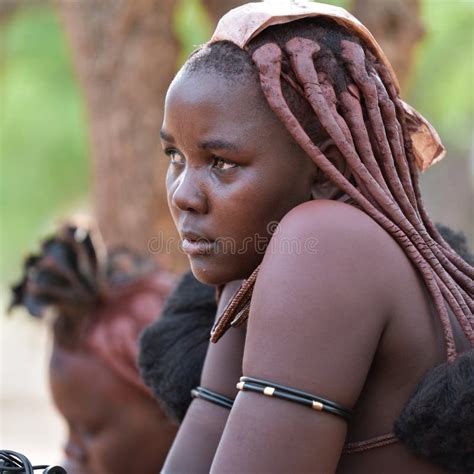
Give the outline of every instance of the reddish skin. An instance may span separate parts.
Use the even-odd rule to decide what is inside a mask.
[[[312,161],[288,136],[283,126],[272,113],[257,87],[249,88],[237,82],[230,88],[218,77],[203,80],[199,88],[190,89],[186,83],[186,76],[178,75],[168,93],[162,133],[168,140],[162,139],[163,149],[174,158],[167,174],[168,203],[176,226],[182,236],[182,229],[190,229],[210,240],[232,238],[237,252],[218,253],[213,251],[208,255],[193,256],[189,259],[193,273],[202,282],[215,285],[246,277],[262,260],[264,247],[260,253],[254,250],[255,245],[246,243],[246,239],[255,237],[268,238],[267,223],[278,221],[292,208],[310,198],[312,182],[317,171]],[[201,144],[213,141],[227,141],[235,150],[217,146],[202,148]],[[194,120],[182,115],[183,110],[192,115]],[[261,142],[273,144],[270,149],[263,147]],[[224,226],[215,225],[224,220]],[[235,133],[236,123],[240,133]],[[248,203],[259,203],[251,207]]]
[[[254,80],[245,78],[231,84],[215,73],[183,74],[174,81],[167,96],[163,130],[175,140],[164,143],[164,149],[174,149],[179,165],[171,164],[167,180],[169,205],[178,229],[185,224],[194,231],[205,230],[210,237],[224,235],[239,241],[258,232],[273,220],[281,220],[279,232],[274,235],[262,263],[254,292],[246,339],[243,329],[231,329],[218,344],[209,348],[201,383],[228,396],[235,396],[235,385],[241,373],[306,390],[355,409],[356,415],[349,426],[339,417],[315,412],[301,405],[240,391],[229,417],[225,409],[197,400],[192,403],[168,458],[163,472],[177,474],[182,472],[211,473],[364,473],[372,472],[433,474],[443,472],[432,464],[411,455],[402,443],[341,457],[343,442],[359,441],[391,431],[393,423],[424,371],[444,361],[445,351],[441,326],[421,279],[397,243],[367,215],[353,206],[329,200],[308,201],[315,170],[268,108]],[[245,255],[208,255],[189,258],[195,276],[208,283],[221,284],[248,276],[262,258],[257,252],[249,250]],[[230,156],[220,150],[200,151],[199,142],[214,139],[229,139],[243,150]],[[317,251],[269,251],[284,248],[290,242],[302,243],[317,238]],[[238,164],[222,177],[216,174],[214,153]],[[470,347],[452,318],[459,349]],[[228,287],[223,294],[220,310],[232,293]]]
[[[97,357],[86,351],[70,351],[55,346],[51,359],[50,370],[50,384],[55,405],[66,421],[69,431],[67,442],[65,446],[66,467],[68,474],[110,474],[151,473],[159,472],[178,427],[167,418],[153,399],[140,393],[116,375]]]

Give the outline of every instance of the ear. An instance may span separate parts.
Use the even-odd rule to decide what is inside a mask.
[[[312,187],[312,193],[313,199],[328,199],[335,200],[340,198],[345,193],[338,187],[323,173],[319,168]],[[339,150],[332,140],[326,140],[319,148],[320,150],[326,157],[339,171],[342,174],[348,179],[350,179],[351,173],[350,169],[346,161],[341,154]]]

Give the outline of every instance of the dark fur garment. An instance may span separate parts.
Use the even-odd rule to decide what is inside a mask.
[[[151,389],[168,415],[180,422],[183,418],[191,401],[191,389],[199,385],[203,365],[209,342],[209,334],[216,315],[215,288],[196,281],[191,272],[187,272],[182,278],[168,299],[159,319],[143,331],[140,340],[139,366],[142,378]]]
[[[470,350],[458,356],[455,362],[442,364],[428,371],[405,406],[402,412],[396,421],[394,427],[396,436],[414,453],[428,458],[453,473],[474,473],[474,351]]]
[[[429,370],[418,385],[394,425],[395,434],[413,453],[426,457],[453,473],[474,473],[474,351],[469,351],[459,356],[455,362],[450,364],[444,363]],[[456,232],[444,225],[436,224],[438,230],[446,241],[463,259],[472,264],[474,259],[468,248],[465,235],[461,232]]]
[[[436,226],[438,230],[447,243],[451,246],[451,248],[457,252],[465,261],[471,265],[474,265],[474,255],[470,251],[468,247],[467,241],[466,237],[464,233],[460,231],[458,232],[453,230],[447,226],[437,223]]]

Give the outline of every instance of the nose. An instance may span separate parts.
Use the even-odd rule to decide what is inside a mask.
[[[206,194],[204,190],[205,188],[202,175],[205,171],[188,167],[177,179],[171,196],[172,205],[183,211],[201,214],[205,214],[208,209],[208,203]]]

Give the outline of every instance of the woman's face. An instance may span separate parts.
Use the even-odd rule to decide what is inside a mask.
[[[69,434],[65,449],[67,474],[121,474],[159,472],[178,427],[166,418],[155,401],[139,393],[136,388],[131,387],[116,375],[97,357],[82,351],[68,351],[55,346],[50,365],[50,383],[55,404],[67,423],[69,430]]]
[[[195,276],[202,282],[216,285],[247,277],[261,260],[273,228],[290,209],[311,198],[311,187],[317,169],[310,159],[293,141],[289,134],[270,109],[255,78],[244,76],[229,80],[214,72],[185,72],[180,73],[171,85],[166,98],[164,120],[161,133],[163,149],[170,160],[166,181],[169,207],[182,241],[183,250],[187,253]]]

